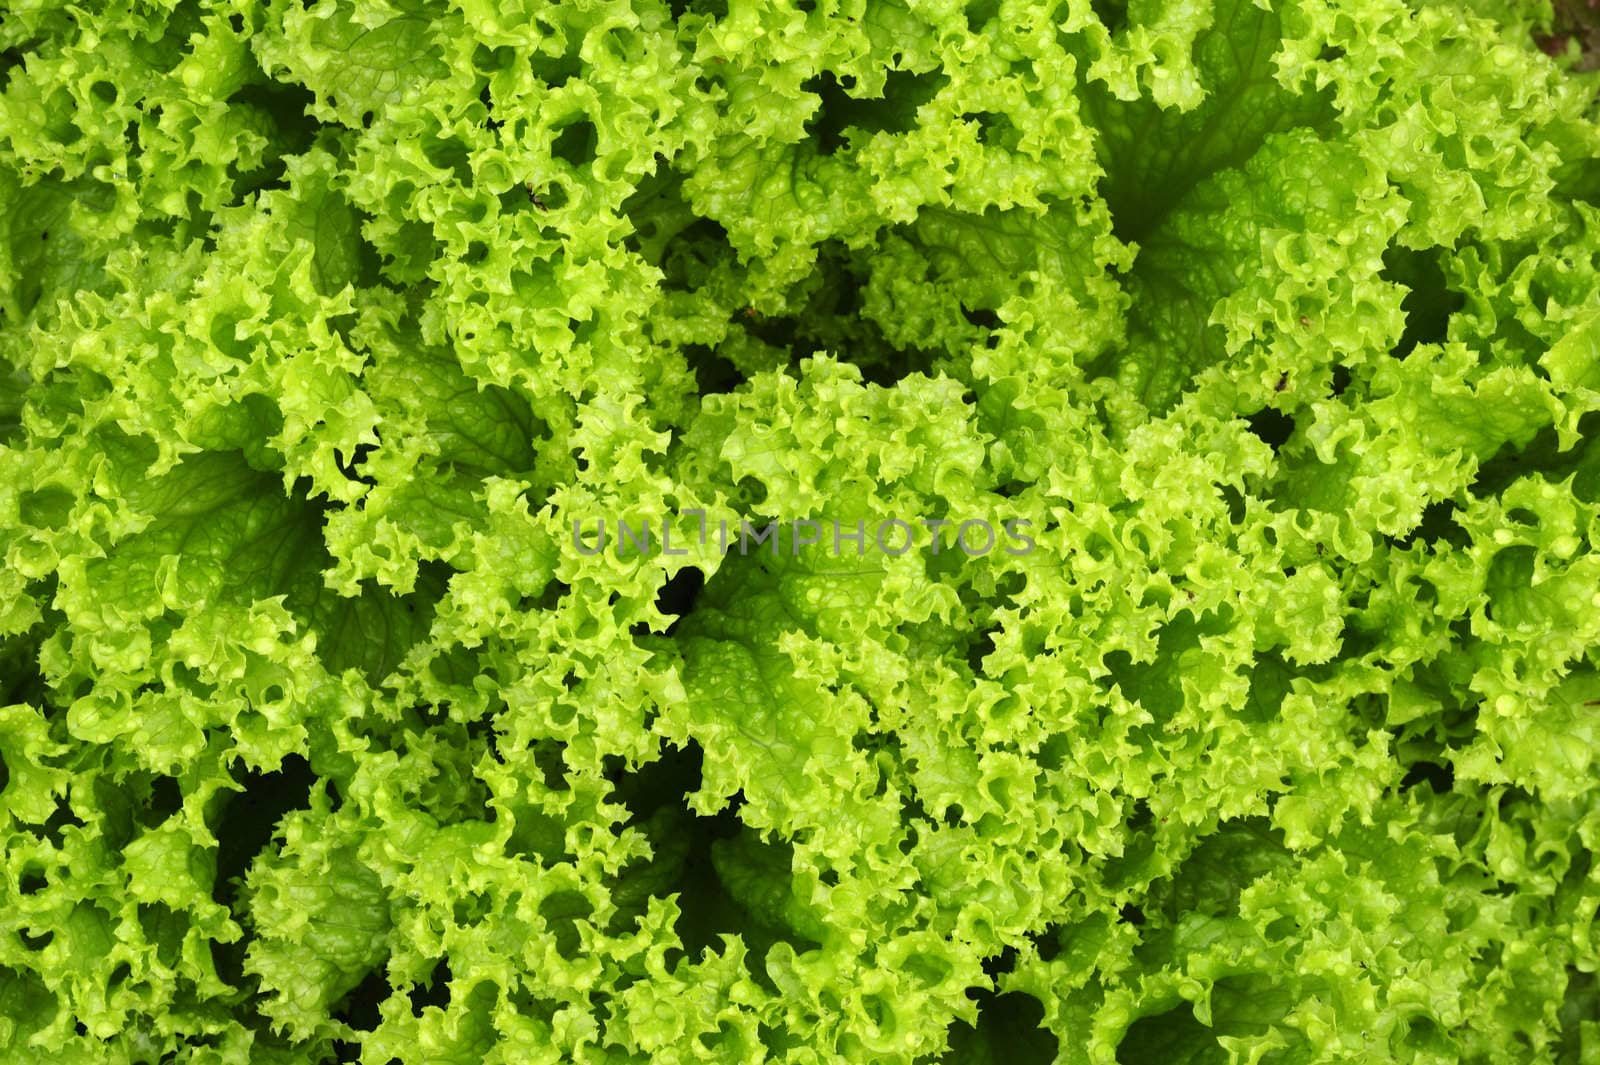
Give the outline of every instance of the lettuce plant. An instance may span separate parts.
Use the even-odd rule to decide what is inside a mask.
[[[217,1065],[771,1062],[1059,1065],[1600,1062],[1600,117],[1572,1],[1453,0],[10,0],[0,30],[0,1063]],[[917,540],[733,549],[701,529],[817,518],[850,529],[903,520]],[[673,543],[575,550],[573,526],[665,522]],[[1026,523],[1032,550],[960,550],[966,520]]]

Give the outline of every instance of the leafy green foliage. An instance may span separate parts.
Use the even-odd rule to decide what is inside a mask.
[[[129,4],[19,0],[0,20],[0,1062],[230,1065],[726,1062],[1121,1065],[1600,1062],[1600,766],[1600,114],[1582,38],[1592,18],[1577,1],[1188,0],[760,0],[160,0]],[[968,556],[954,542],[742,554],[675,528],[682,554],[573,550],[572,524],[699,511],[707,521],[1023,519],[1036,549]]]

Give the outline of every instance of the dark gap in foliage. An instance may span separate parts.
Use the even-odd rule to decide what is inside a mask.
[[[229,793],[223,804],[219,822],[213,830],[218,842],[213,899],[222,906],[232,909],[238,894],[241,879],[248,871],[255,858],[268,846],[281,819],[291,811],[308,808],[311,787],[317,778],[303,757],[291,754],[275,770],[264,772],[235,767],[231,776],[244,790]]]
[[[1228,507],[1230,524],[1239,525],[1244,519],[1246,512],[1246,503],[1244,497],[1240,491],[1232,485],[1221,485],[1218,489],[1219,496]]]
[[[724,1020],[719,1022],[715,1032],[703,1032],[694,1041],[707,1052],[720,1052],[714,1060],[736,1060],[740,1061],[761,1060],[751,1054],[752,1046],[746,1042],[742,1028],[735,1026],[732,1022]],[[867,1001],[869,1010],[873,1001],[870,997]]]
[[[517,52],[515,48],[509,45],[502,45],[491,48],[487,45],[480,43],[475,46],[472,57],[472,68],[480,73],[487,74],[510,69],[516,60]]]
[[[156,776],[151,782],[149,798],[147,803],[148,817],[148,825],[158,825],[180,809],[182,804],[182,792],[178,780],[172,776]]]
[[[243,986],[248,982],[254,982],[254,977],[247,977],[244,968],[244,963],[250,941],[249,935],[230,943],[224,943],[214,939],[207,940],[213,967],[218,977],[223,983],[236,988]]]
[[[1577,431],[1580,444],[1572,450],[1568,459],[1565,455],[1562,467],[1563,475],[1570,473],[1572,477],[1572,494],[1582,502],[1591,504],[1600,503],[1600,411],[1591,411],[1580,418]]]
[[[1065,762],[1065,758],[1071,747],[1071,737],[1066,733],[1058,733],[1050,736],[1040,748],[1035,757],[1040,767],[1050,772],[1060,771]]]
[[[1295,425],[1293,418],[1274,407],[1267,406],[1246,418],[1250,432],[1270,446],[1274,453],[1278,452],[1294,431]]]
[[[482,718],[467,724],[468,735],[481,743],[483,747],[494,761],[501,766],[508,765],[507,760],[501,748],[502,735],[495,725],[495,718]],[[485,811],[484,820],[493,824],[498,818],[498,808],[490,805]]]
[[[934,824],[933,819],[927,811],[922,799],[914,793],[902,792],[901,797],[903,833],[897,845],[900,853],[908,855],[913,851],[927,828]]]
[[[537,210],[544,212],[563,209],[568,203],[570,196],[567,186],[562,179],[553,179],[542,190],[531,192],[530,197],[531,202]]]
[[[561,159],[580,170],[590,167],[596,157],[598,140],[597,130],[592,121],[586,118],[581,118],[561,128],[552,145],[551,152],[553,157]]]
[[[668,0],[668,6],[674,20],[681,20],[685,15],[694,14],[706,16],[718,22],[728,16],[728,0]]]
[[[203,207],[203,198],[198,190],[192,189],[186,193],[184,210],[176,224],[175,232],[183,238],[191,241],[198,237],[199,244],[202,251],[208,254],[215,251],[217,231],[214,225],[214,213]]]
[[[620,213],[629,220],[630,228],[622,238],[625,248],[658,265],[667,251],[675,247],[684,228],[693,224],[697,217],[683,196],[681,176],[672,170],[670,161],[658,152],[655,161],[655,169],[640,178],[634,190],[623,202]],[[725,231],[722,243],[727,244]]]
[[[1347,390],[1352,382],[1352,375],[1350,370],[1342,364],[1335,364],[1332,369],[1330,388],[1331,395],[1335,397],[1343,395]]]
[[[411,708],[411,713],[415,715],[415,722],[407,716],[406,723],[414,727],[419,727],[424,730],[443,726],[449,721],[448,704],[441,703],[437,705],[420,703]]]
[[[1135,800],[1127,822],[1127,827],[1130,832],[1139,832],[1143,831],[1151,826],[1153,818],[1148,801],[1142,797]]]
[[[1127,0],[1091,0],[1091,8],[1096,17],[1110,34],[1116,34],[1124,29],[1128,21]]]
[[[969,643],[965,658],[969,669],[975,677],[983,675],[984,671],[983,660],[996,650],[995,637],[1002,629],[996,627],[983,630]]]
[[[1180,680],[1187,653],[1203,645],[1207,637],[1215,637],[1229,630],[1233,623],[1233,609],[1225,604],[1214,613],[1208,611],[1197,614],[1193,606],[1179,612],[1161,628],[1156,661],[1150,664],[1148,672],[1138,678],[1139,703],[1156,717],[1156,725],[1138,725],[1138,733],[1154,742],[1166,742],[1158,739],[1160,727],[1183,707],[1185,697]]]
[[[831,155],[844,145],[843,130],[837,123],[837,116],[845,111],[854,102],[844,90],[833,71],[824,71],[801,84],[802,90],[816,95],[820,100],[812,116],[805,124],[805,130],[818,153],[824,155]]]
[[[1059,926],[1052,924],[1037,932],[1033,933],[1029,937],[1040,961],[1047,963],[1052,961],[1061,954],[1063,947],[1061,940],[1061,930]]]
[[[1351,661],[1363,658],[1385,642],[1384,634],[1366,629],[1347,621],[1341,632],[1341,642],[1338,658]]]
[[[1400,1045],[1413,1050],[1433,1052],[1425,1055],[1416,1055],[1423,1060],[1455,1060],[1459,1052],[1459,1045],[1439,1024],[1434,1018],[1425,1014],[1416,1014],[1403,1019],[1400,1030],[1404,1033]],[[1525,1052],[1530,1049],[1525,1032],[1518,1030],[1513,1033],[1519,1050]],[[1565,1058],[1545,1059],[1566,1062]]]
[[[631,929],[652,896],[676,895],[680,912],[675,928],[683,949],[669,952],[669,969],[680,959],[696,960],[728,934],[741,937],[750,951],[750,975],[759,983],[771,987],[762,960],[775,942],[786,941],[802,952],[817,945],[797,932],[774,923],[769,912],[752,912],[737,899],[718,872],[718,848],[727,848],[730,868],[745,870],[754,862],[763,876],[787,875],[789,857],[748,833],[738,815],[744,798],[736,793],[722,810],[708,817],[690,809],[689,800],[701,788],[704,753],[693,741],[683,748],[664,747],[658,760],[631,771],[614,766],[607,775],[615,780],[612,799],[630,809],[629,825],[643,831],[650,840],[654,855],[625,869],[611,891],[619,910],[608,929],[614,934]]]
[[[638,824],[663,808],[686,807],[687,797],[699,789],[702,780],[703,752],[698,744],[692,742],[683,748],[664,744],[658,759],[630,771],[620,757],[608,756],[606,760],[606,775],[613,783],[612,801],[626,806],[632,814],[629,824]]]
[[[970,112],[960,115],[962,121],[977,124],[977,140],[981,145],[1011,149],[1015,149],[1020,138],[1017,130],[1005,114],[994,112]]]
[[[328,797],[330,812],[338,812],[344,803],[337,781],[328,777],[324,782],[324,794]]]
[[[1586,972],[1573,965],[1568,965],[1565,970],[1566,986],[1558,1012],[1559,1036],[1559,1051],[1553,1060],[1564,1064],[1582,1062],[1585,1047],[1592,1045],[1592,1025],[1600,1020],[1600,978],[1593,972]],[[1591,1033],[1586,1039],[1586,1029]]]
[[[549,1024],[557,1014],[566,1004],[557,1000],[533,994],[524,986],[515,986],[505,991],[506,1001],[519,1016],[537,1019]]]
[[[39,43],[37,39],[31,39],[17,46],[0,51],[0,88],[4,87],[5,80],[14,69],[22,66],[27,55],[32,54],[36,49]]]
[[[793,364],[822,350],[857,366],[866,382],[887,387],[910,374],[927,370],[936,356],[928,350],[898,347],[887,338],[879,324],[864,313],[864,291],[867,281],[867,265],[862,255],[850,251],[841,242],[828,241],[819,246],[816,270],[795,291],[799,308],[792,314],[766,317],[750,309],[732,319],[758,340],[788,353]]]
[[[702,570],[694,566],[686,566],[666,581],[658,593],[655,607],[661,614],[674,616],[675,620],[668,625],[667,634],[672,635],[681,619],[690,613],[705,583],[705,576]]]
[[[1044,1027],[1044,1008],[1037,998],[1022,992],[999,993],[982,989],[972,996],[979,1006],[976,1027],[957,1020],[949,1029],[949,1050],[938,1060],[945,1065],[968,1065],[975,1062],[1004,1062],[1008,1065],[1053,1065],[1060,1051],[1059,1042],[1055,1034]]]
[[[556,609],[562,599],[571,592],[571,588],[567,583],[558,579],[552,578],[545,586],[538,597],[532,601],[532,607],[540,611]]]
[[[568,792],[572,786],[566,782],[566,761],[563,757],[563,749],[562,740],[542,739],[533,744],[533,762],[539,769],[545,786],[554,792]]]
[[[1123,686],[1125,696],[1127,693],[1125,687],[1129,671],[1132,667],[1131,655],[1124,650],[1116,649],[1103,654],[1101,661],[1107,670],[1107,674],[1096,679],[1096,683],[1103,691],[1108,692],[1114,687]]]
[[[819,154],[832,154],[851,141],[851,130],[865,136],[880,132],[894,134],[907,132],[916,126],[916,113],[921,106],[934,98],[949,80],[947,75],[935,72],[920,74],[898,70],[888,72],[881,98],[858,99],[849,93],[855,86],[850,76],[840,77],[827,70],[802,83],[801,89],[819,97],[819,106],[805,125],[805,130]]]
[[[470,160],[470,148],[461,140],[454,136],[441,140],[427,133],[418,140],[428,164],[440,170],[449,172],[461,186],[470,187],[474,182],[474,175]]]
[[[481,923],[494,908],[494,901],[489,894],[479,891],[459,893],[452,900],[451,918],[455,925],[461,928],[471,928]],[[546,907],[542,907],[540,911],[545,912]]]
[[[1215,1040],[1213,1032],[1195,1017],[1190,1003],[1182,1002],[1166,1012],[1139,1018],[1127,1031],[1118,1047],[1116,1058],[1119,1065],[1171,1065],[1181,1047],[1184,1065],[1223,1065],[1229,1059],[1227,1053]]]
[[[251,82],[236,90],[227,100],[228,105],[247,104],[266,112],[275,123],[280,155],[297,155],[309,150],[321,126],[310,112],[315,100],[314,94],[303,85],[293,82],[268,80]]]
[[[1001,976],[1014,972],[1019,954],[1018,950],[1013,946],[1007,945],[1000,953],[981,959],[981,967],[984,974],[993,980]]]
[[[1454,779],[1453,765],[1449,762],[1418,761],[1410,766],[1400,784],[1400,790],[1405,791],[1421,783],[1426,783],[1435,794],[1444,794],[1453,791]]]
[[[977,34],[998,14],[1000,6],[1000,0],[968,0],[964,13],[969,32]]]
[[[31,632],[0,638],[0,705],[23,704],[41,709],[45,707],[47,687],[39,662],[39,650],[42,628],[37,628]],[[49,602],[54,590],[47,587],[44,592],[36,593],[36,601]]]
[[[539,911],[548,932],[554,937],[557,951],[565,959],[574,959],[579,955],[582,943],[582,935],[577,922],[585,921],[593,915],[593,906],[585,895],[575,890],[564,890],[552,893],[541,901]]]
[[[0,362],[0,446],[12,445],[22,436],[22,412],[33,384],[32,376],[24,371]],[[6,324],[4,307],[0,307],[0,328]],[[4,674],[0,674],[0,689],[6,685]]]
[[[997,607],[1014,607],[1017,603],[1017,598],[1028,585],[1028,575],[1022,572],[1010,571],[997,576],[994,585]],[[1001,495],[1009,497],[1015,492],[1001,491]],[[1018,482],[1011,482],[1012,487]]]
[[[491,90],[486,84],[479,96],[479,101],[484,107],[486,113],[485,126],[490,132],[494,132],[503,126],[503,121],[494,117],[494,107]]]
[[[356,446],[351,454],[346,456],[342,450],[335,449],[335,463],[338,470],[347,480],[361,483],[370,486],[376,486],[376,479],[363,470],[363,465],[368,457],[377,449],[377,445],[363,443]]]
[[[664,274],[662,286],[669,291],[695,291],[705,283],[713,269],[719,264],[733,261],[736,257],[725,228],[713,219],[697,218],[692,222],[679,229],[663,249],[658,266]]]
[[[583,63],[580,53],[582,34],[571,34],[566,51],[558,57],[538,52],[530,57],[530,64],[533,75],[551,90],[564,87],[572,77],[579,76],[583,70]],[[496,49],[497,54],[502,50]]]
[[[995,311],[987,308],[968,309],[963,303],[960,308],[962,315],[968,323],[978,328],[992,331],[1000,329],[1003,323]]]
[[[274,125],[275,136],[260,166],[253,170],[236,174],[233,201],[238,202],[252,193],[287,187],[285,158],[308,152],[321,126],[308,110],[316,99],[310,91],[298,83],[261,80],[242,86],[227,100],[229,105],[248,105],[266,113]],[[138,124],[131,122],[129,132],[137,152]]]
[[[548,868],[570,858],[566,850],[565,827],[559,816],[550,814],[538,803],[518,803],[510,810],[514,822],[507,848],[508,855]],[[532,754],[545,791],[555,793],[572,790],[565,777],[566,767],[562,758],[561,741],[543,738],[533,745]],[[530,785],[530,793],[539,795],[538,785]]]
[[[385,965],[380,964],[368,972],[357,986],[346,996],[341,1005],[333,1014],[334,1019],[358,1031],[369,1032],[377,1028],[381,1020],[380,1006],[389,996],[391,992]]]
[[[1396,546],[1402,549],[1408,548],[1417,542],[1430,547],[1441,541],[1456,548],[1463,548],[1469,545],[1471,539],[1466,532],[1455,520],[1460,508],[1453,500],[1445,499],[1432,501],[1424,507],[1419,523],[1415,528],[1396,541]]]
[[[1538,473],[1553,483],[1575,475],[1574,495],[1590,503],[1600,496],[1600,412],[1590,411],[1580,419],[1578,427],[1579,444],[1566,452],[1560,450],[1559,434],[1553,424],[1543,427],[1523,446],[1509,441],[1479,467],[1478,474],[1469,489],[1473,496],[1480,499],[1500,496],[1516,479]]]
[[[676,887],[680,912],[674,928],[691,963],[702,959],[708,949],[719,946],[724,935],[742,936],[751,953],[753,975],[764,984],[769,982],[762,961],[775,939],[753,924],[751,917],[728,893],[717,873],[712,857],[712,846],[715,842],[734,838],[740,826],[737,816],[727,808],[713,817],[694,819],[702,827],[697,830],[685,859]]]
[[[1208,616],[1204,622],[1197,621],[1191,612],[1181,611],[1161,628],[1154,662],[1135,662],[1125,650],[1114,650],[1106,653],[1102,660],[1110,675],[1099,682],[1107,691],[1114,684],[1128,700],[1137,702],[1154,717],[1154,725],[1139,726],[1141,734],[1157,730],[1182,707],[1184,698],[1181,684],[1179,664],[1187,652],[1200,646],[1203,637],[1224,631],[1229,622],[1226,618]]]
[[[1129,902],[1118,909],[1119,921],[1137,927],[1143,926],[1146,922],[1146,916],[1142,907]]]
[[[1600,206],[1600,168],[1595,167],[1591,159],[1579,157],[1566,160],[1555,168],[1552,173],[1556,184],[1549,194],[1549,198],[1555,202],[1578,200],[1593,206]],[[1600,61],[1600,37],[1597,37],[1597,47],[1594,54],[1596,59]],[[1596,20],[1600,22],[1600,7],[1596,7]]]
[[[1414,250],[1396,246],[1386,250],[1384,257],[1384,268],[1380,276],[1389,281],[1403,285],[1408,290],[1401,303],[1406,323],[1401,337],[1391,352],[1395,358],[1404,359],[1421,343],[1442,343],[1447,339],[1449,317],[1464,306],[1464,296],[1449,289],[1442,265],[1443,249]]]
[[[731,392],[744,383],[746,379],[733,363],[705,345],[694,344],[684,347],[684,356],[695,378],[698,394],[702,396]]]
[[[189,916],[185,913],[176,912],[164,903],[139,903],[136,908],[138,922],[146,941],[155,947],[156,957],[162,965],[170,967],[177,965],[183,943],[191,928]]]
[[[434,1007],[444,1010],[448,1008],[451,999],[449,985],[454,976],[446,958],[441,958],[427,977],[422,983],[413,985],[407,992],[414,1017],[421,1017],[425,1008]]]
[[[55,809],[41,826],[19,821],[37,837],[47,840],[55,849],[62,848],[65,830],[70,827],[80,828],[86,827],[86,823],[80,819],[64,799],[57,798]]]

